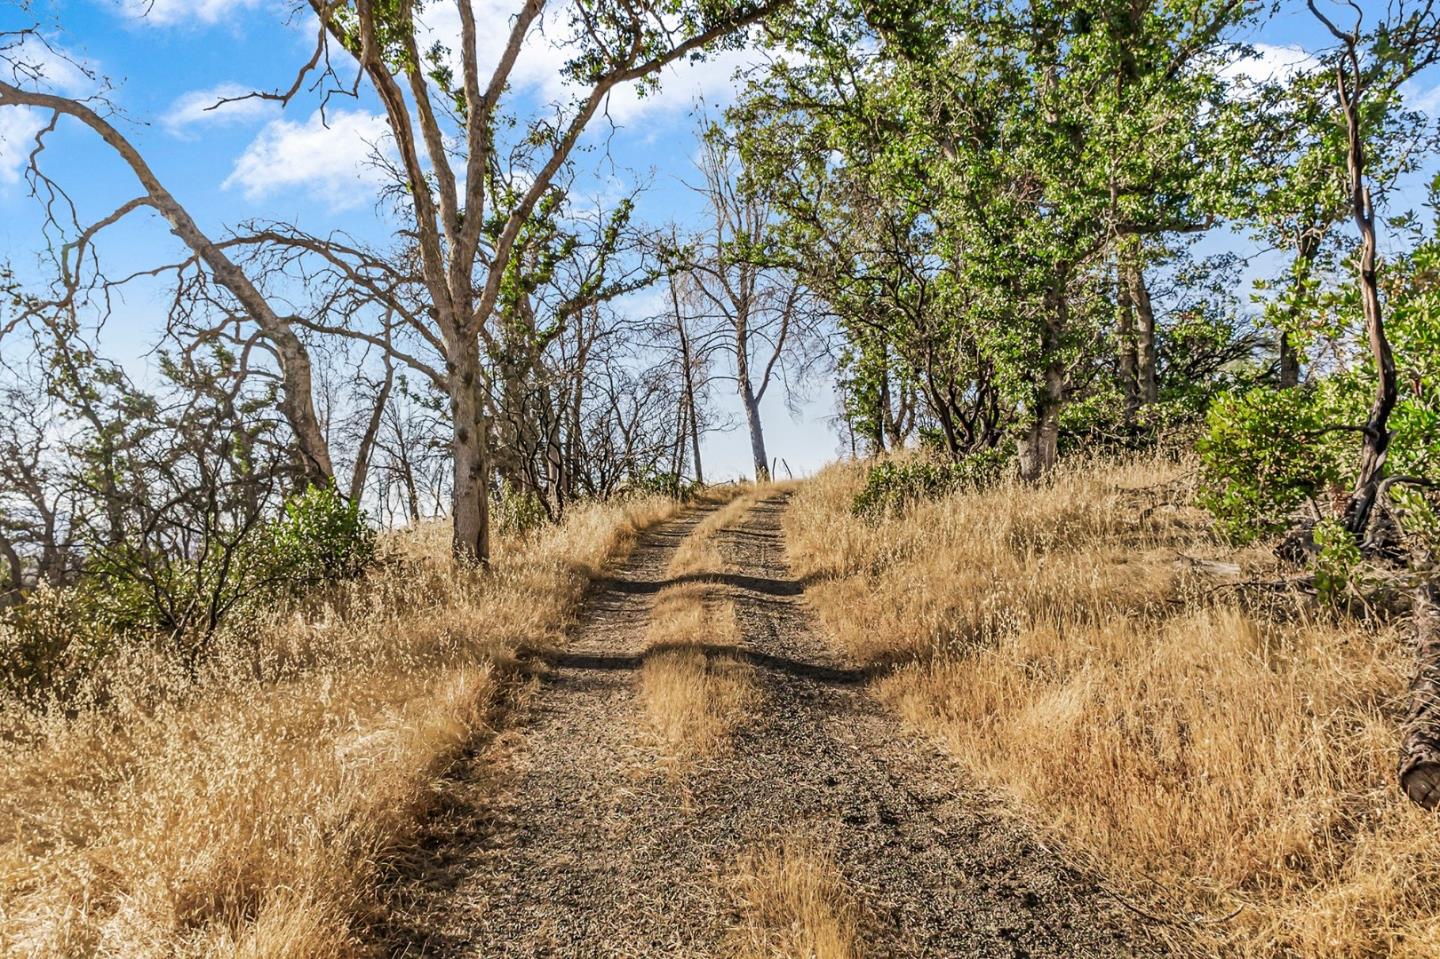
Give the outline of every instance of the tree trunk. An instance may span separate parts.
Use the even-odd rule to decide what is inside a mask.
[[[1279,355],[1278,372],[1278,378],[1279,386],[1286,389],[1298,386],[1300,375],[1300,364],[1299,355],[1291,341],[1289,334],[1282,329],[1278,336]]]
[[[452,495],[453,551],[457,559],[487,567],[489,560],[488,466],[485,446],[484,411],[478,354],[475,344],[469,343],[452,350],[452,356],[458,355],[449,384],[453,431],[452,449],[454,474]]]
[[[1417,670],[1410,686],[1408,711],[1402,729],[1401,759],[1398,771],[1399,783],[1408,797],[1423,808],[1433,811],[1440,803],[1440,587],[1426,582],[1415,591],[1414,611]]]
[[[1117,264],[1116,293],[1118,313],[1117,324],[1117,344],[1118,364],[1124,400],[1125,422],[1132,425],[1141,402],[1135,334],[1135,314],[1127,268],[1122,262]]]
[[[1359,256],[1359,284],[1362,307],[1377,383],[1371,410],[1365,426],[1359,475],[1347,509],[1346,527],[1359,538],[1364,535],[1379,490],[1391,437],[1388,428],[1388,418],[1398,399],[1396,366],[1384,327],[1377,277],[1377,240],[1372,196],[1365,179],[1365,158],[1360,130],[1358,95],[1352,100],[1342,72],[1339,82],[1340,101],[1347,123],[1347,164],[1352,214],[1361,235],[1361,248]]]
[[[1128,282],[1135,313],[1135,346],[1137,387],[1141,404],[1154,404],[1158,399],[1157,354],[1156,339],[1156,318],[1141,264],[1136,260],[1128,264]]]
[[[1312,272],[1319,241],[1314,231],[1305,231],[1297,244],[1297,254],[1291,291],[1291,303],[1288,317],[1292,326],[1298,321],[1301,310],[1301,299]],[[1286,329],[1282,328],[1278,336],[1279,358],[1279,384],[1281,388],[1292,388],[1299,385],[1300,371],[1300,357]]]
[[[749,431],[756,482],[767,482],[770,478],[769,463],[765,445],[758,401],[756,400],[748,380],[742,382],[742,398]]]
[[[677,327],[681,346],[686,408],[689,419],[690,437],[697,485],[704,485],[701,459],[698,423],[698,414],[694,384],[694,369],[688,333],[672,280],[672,295],[675,305]]]
[[[769,463],[765,447],[759,405],[750,376],[748,344],[748,328],[742,311],[736,325],[736,373],[750,437],[756,482],[764,482],[770,479]]]
[[[700,446],[700,436],[698,428],[698,416],[692,391],[689,396],[688,402],[690,435],[695,473],[695,481],[698,487],[704,485]]]
[[[1042,357],[1044,361],[1043,381],[1036,390],[1031,424],[1016,444],[1021,479],[1035,481],[1053,469],[1058,458],[1058,438],[1060,414],[1065,400],[1066,380],[1061,347],[1061,338],[1068,321],[1068,306],[1062,277],[1056,281],[1047,297],[1046,319],[1042,331]]]
[[[1033,420],[1030,426],[1017,442],[1017,453],[1020,477],[1027,481],[1036,481],[1054,468],[1058,458],[1058,440],[1059,420],[1063,399],[1063,374],[1053,362],[1046,369],[1045,382],[1039,393]]]
[[[350,485],[349,500],[357,503],[363,494],[375,445],[380,431],[387,402],[393,387],[394,377],[393,362],[388,353],[384,355],[385,378],[378,393],[369,419],[358,446],[356,459]]]
[[[23,585],[23,571],[20,558],[11,541],[4,535],[0,533],[0,559],[5,563],[5,576],[0,591],[0,608],[20,601]]]

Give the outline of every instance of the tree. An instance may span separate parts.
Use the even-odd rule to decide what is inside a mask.
[[[763,481],[770,478],[770,465],[759,406],[774,383],[782,380],[789,391],[791,378],[806,370],[818,357],[817,320],[810,298],[794,271],[767,261],[773,210],[772,202],[760,189],[742,186],[737,151],[715,126],[704,135],[699,169],[703,180],[698,188],[710,207],[711,223],[698,238],[696,254],[690,264],[691,287],[701,305],[697,319],[724,331],[725,350],[732,364],[736,388],[746,420],[756,480]]]
[[[0,87],[0,105],[36,106],[80,121],[94,131],[131,166],[146,192],[98,223],[80,230],[80,242],[88,242],[96,231],[145,206],[158,210],[276,348],[287,380],[283,398],[292,428],[313,470],[332,476],[313,410],[308,366],[291,323],[280,316],[225,250],[232,245],[288,244],[365,282],[391,323],[407,328],[439,361],[429,362],[399,347],[397,338],[343,323],[310,321],[310,329],[388,344],[394,358],[434,380],[448,397],[451,432],[453,545],[458,558],[485,563],[489,555],[488,491],[492,463],[488,451],[487,385],[481,344],[494,345],[493,323],[502,306],[511,259],[542,202],[555,202],[555,181],[590,121],[622,83],[652,87],[661,67],[739,39],[744,30],[783,5],[781,0],[721,4],[621,4],[606,0],[580,0],[567,15],[571,33],[563,39],[572,55],[564,70],[573,98],[552,116],[511,117],[505,111],[507,85],[523,46],[542,18],[545,0],[524,0],[511,20],[505,43],[495,63],[480,63],[475,4],[467,0],[455,3],[460,26],[457,50],[420,49],[419,4],[310,1],[318,30],[315,50],[287,89],[251,94],[289,104],[310,83],[332,88],[326,97],[357,92],[360,83],[341,80],[333,57],[351,61],[383,106],[394,143],[397,207],[408,243],[402,259],[407,291],[388,281],[397,275],[359,248],[282,230],[218,243],[205,235],[119,131],[82,101],[5,84]],[[501,153],[508,149],[524,166],[524,178],[501,179]],[[518,128],[516,140],[506,144],[502,132]]]

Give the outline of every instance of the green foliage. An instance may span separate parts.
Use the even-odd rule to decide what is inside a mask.
[[[544,503],[535,493],[506,485],[492,497],[491,518],[498,532],[513,534],[524,534],[545,524],[549,519]]]
[[[855,497],[852,507],[854,515],[874,517],[899,513],[922,501],[936,498],[963,489],[982,487],[999,480],[1009,462],[1012,451],[1004,448],[994,448],[973,454],[957,461],[922,459],[907,461],[885,461],[868,469],[865,486]]]
[[[1355,580],[1362,561],[1361,551],[1354,536],[1341,521],[1335,518],[1327,518],[1316,525],[1313,532],[1315,542],[1319,549],[1314,561],[1313,568],[1317,593],[1323,601],[1331,605],[1338,605]]]
[[[331,486],[311,486],[285,500],[282,516],[265,528],[261,548],[252,561],[255,575],[264,582],[281,584],[294,592],[324,582],[355,577],[371,564],[375,553],[375,535],[358,503],[350,501]]]
[[[1324,431],[1329,419],[1314,390],[1256,388],[1243,394],[1224,397],[1214,405],[1208,418],[1207,431],[1198,444],[1201,457],[1201,505],[1213,512],[1223,532],[1240,543],[1284,529],[1295,510],[1341,482],[1343,456],[1332,434]]]
[[[696,492],[699,488],[698,484],[678,478],[671,472],[658,470],[648,472],[632,477],[627,487],[627,491],[637,495],[656,495],[676,499],[682,499]]]

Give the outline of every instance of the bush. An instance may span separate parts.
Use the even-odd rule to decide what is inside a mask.
[[[265,528],[262,548],[253,562],[255,569],[243,571],[256,573],[261,582],[282,583],[292,590],[300,590],[320,583],[355,577],[371,564],[375,554],[375,534],[359,504],[344,497],[332,486],[312,486],[286,500],[282,516]]]
[[[1325,398],[1310,390],[1257,388],[1238,396],[1227,396],[1214,404],[1207,421],[1207,431],[1198,444],[1201,460],[1199,503],[1216,517],[1218,528],[1233,540],[1241,543],[1286,529],[1297,509],[1343,485],[1346,456],[1353,444],[1348,435],[1327,431],[1327,425],[1346,420],[1329,414]]]
[[[974,488],[988,485],[999,479],[1011,457],[1010,451],[1003,448],[993,448],[972,454],[959,461],[945,461],[925,459],[898,462],[886,461],[871,467],[868,472],[865,485],[853,501],[852,514],[859,516],[878,516],[902,512],[920,501],[936,498],[962,488]]]
[[[535,493],[506,486],[492,496],[491,516],[496,529],[502,533],[523,534],[540,526],[549,521],[549,515],[544,504]]]
[[[679,479],[671,472],[655,471],[632,477],[626,488],[626,492],[641,496],[652,495],[664,496],[674,499],[681,499],[694,493],[698,488],[698,484]]]

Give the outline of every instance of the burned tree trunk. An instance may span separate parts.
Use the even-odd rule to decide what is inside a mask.
[[[1413,608],[1416,650],[1417,670],[1410,687],[1407,714],[1402,729],[1401,757],[1398,772],[1399,783],[1408,797],[1424,809],[1433,810],[1440,804],[1440,586],[1428,581],[1416,589]]]

